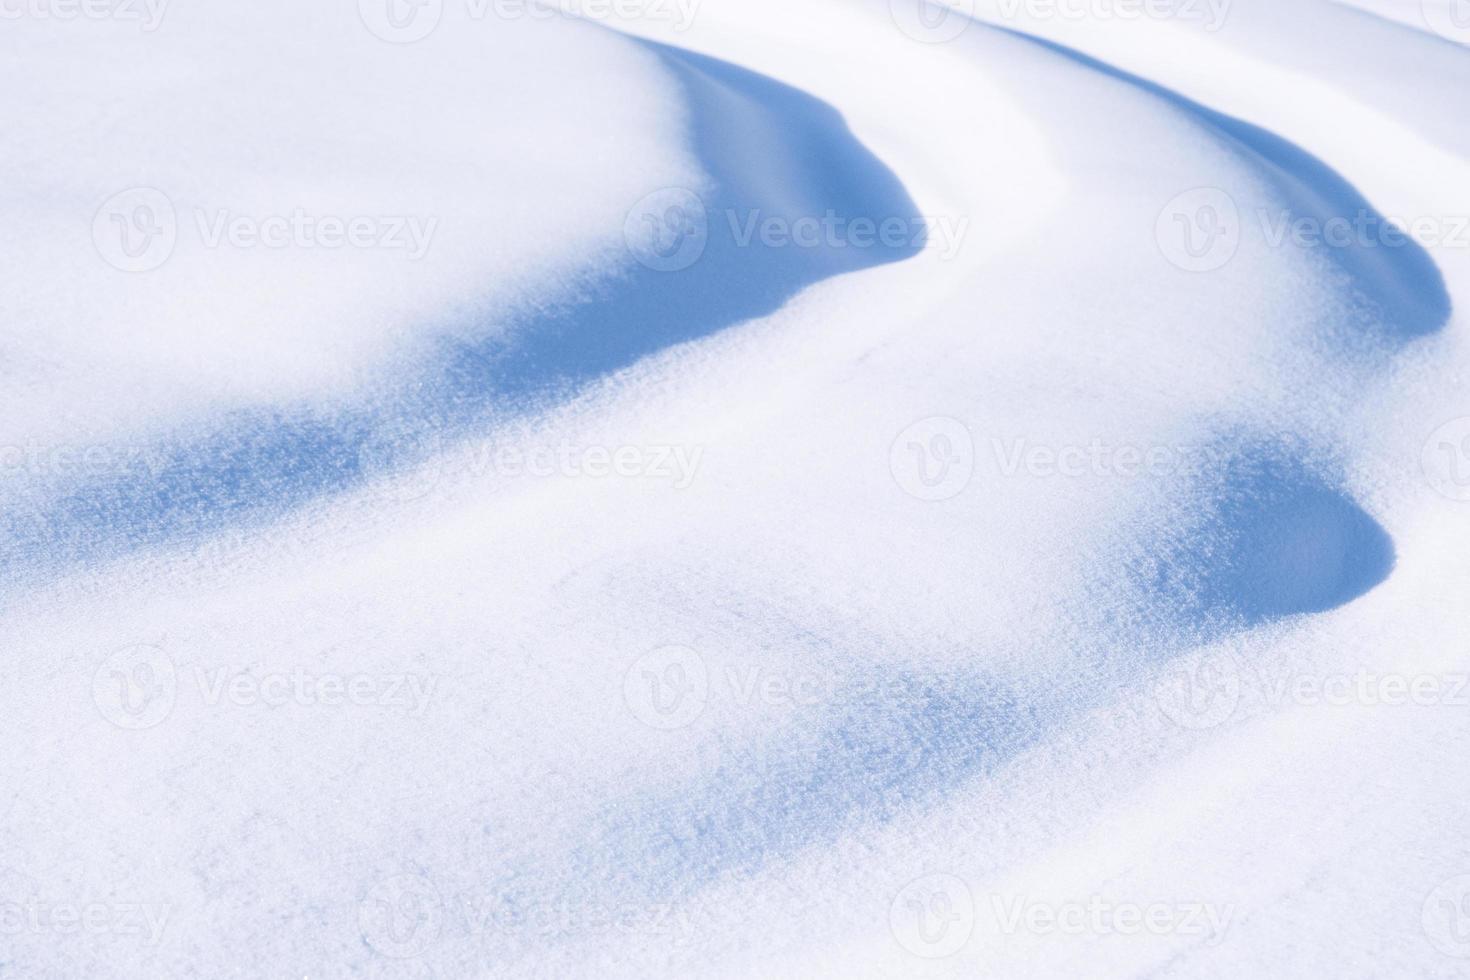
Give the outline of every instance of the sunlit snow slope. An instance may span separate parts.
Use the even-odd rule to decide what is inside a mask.
[[[1434,1],[1184,0],[1144,4],[980,0],[937,7],[904,0],[647,0],[541,9],[495,0],[114,3],[64,18],[65,3],[27,0],[0,19],[0,268],[0,691],[0,977],[1460,977],[1470,961],[1470,356],[1462,314],[1470,295],[1470,11]]]

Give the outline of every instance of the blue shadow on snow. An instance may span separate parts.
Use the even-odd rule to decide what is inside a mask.
[[[1425,249],[1406,236],[1382,245],[1389,222],[1348,181],[1318,158],[1272,132],[1208,108],[1168,88],[1051,41],[1009,29],[996,29],[1052,52],[1079,65],[1153,95],[1234,140],[1253,159],[1259,162],[1291,203],[1290,213],[1269,218],[1281,230],[1301,218],[1310,218],[1315,228],[1325,228],[1330,219],[1344,219],[1356,227],[1361,215],[1366,237],[1345,245],[1319,244],[1312,250],[1325,256],[1347,279],[1383,325],[1384,339],[1397,345],[1440,331],[1449,321],[1453,306],[1441,272]]]
[[[497,421],[536,411],[650,355],[775,311],[805,288],[830,277],[912,257],[925,245],[927,230],[896,176],[856,140],[834,108],[794,88],[725,62],[649,42],[635,41],[655,54],[678,81],[689,105],[691,146],[709,178],[700,195],[708,220],[704,253],[689,267],[667,272],[635,262],[633,248],[619,271],[568,301],[511,315],[508,323],[469,324],[447,332],[472,339],[444,343],[396,389],[377,393],[374,401],[327,414],[308,410],[251,409],[222,416],[148,449],[149,465],[68,485],[33,487],[7,501],[0,519],[0,568],[11,588],[64,567],[278,517],[291,508],[416,463],[442,445],[491,431]],[[822,222],[847,230],[801,246],[749,233],[751,221]],[[899,219],[909,231],[902,241],[850,234],[849,222],[862,219],[875,225]],[[671,219],[667,207],[634,218]]]

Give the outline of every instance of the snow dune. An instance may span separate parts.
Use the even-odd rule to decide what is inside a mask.
[[[1397,5],[1237,0],[1222,19],[1067,17],[997,0],[961,14],[887,0],[704,0],[686,21],[658,3],[629,18],[532,18],[446,1],[418,40],[349,6],[177,7],[148,32],[124,20],[18,18],[0,36],[7,103],[5,371],[3,526],[6,820],[0,851],[0,974],[23,976],[1457,976],[1469,866],[1460,780],[1468,726],[1450,691],[1466,672],[1464,426],[1466,251],[1465,51]],[[317,216],[417,218],[424,248],[254,247],[209,236],[219,213],[255,220],[298,210]],[[152,269],[112,249],[105,201],[138,186],[121,223],[173,213],[172,250]],[[1439,685],[1433,705],[1362,694],[1324,706],[1299,691],[1362,676]],[[1439,232],[1385,247],[1390,218]],[[1301,239],[1338,218],[1356,230],[1344,244]],[[60,907],[95,908],[96,929],[58,925]],[[1117,911],[1152,909],[1158,928],[1118,929]]]

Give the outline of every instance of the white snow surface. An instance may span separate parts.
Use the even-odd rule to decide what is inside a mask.
[[[567,4],[553,16],[513,2],[227,2],[113,5],[68,20],[64,0],[27,0],[1,9],[0,573],[0,977],[1454,978],[1470,960],[1470,355],[1462,313],[1470,294],[1470,11],[1431,1],[1171,0],[1133,18],[1126,3],[702,0]],[[221,212],[250,224],[294,213],[433,229],[423,248],[210,239]],[[1422,225],[1419,242],[1301,243],[1285,227],[1337,218]],[[169,222],[176,240],[156,267],[115,249],[134,220]],[[703,221],[702,254],[649,252],[643,232]],[[759,226],[836,217],[814,244],[769,238]],[[901,221],[904,235],[861,245],[855,219]]]

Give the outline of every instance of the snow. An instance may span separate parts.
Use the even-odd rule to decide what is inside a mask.
[[[974,19],[897,0],[717,0],[571,4],[551,17],[508,3],[100,5],[70,20],[38,0],[0,29],[4,159],[3,537],[4,603],[0,976],[1454,977],[1463,969],[1470,872],[1462,787],[1467,731],[1466,348],[1457,309],[1470,286],[1464,52],[1432,4],[1263,0],[1150,4],[959,2]]]

